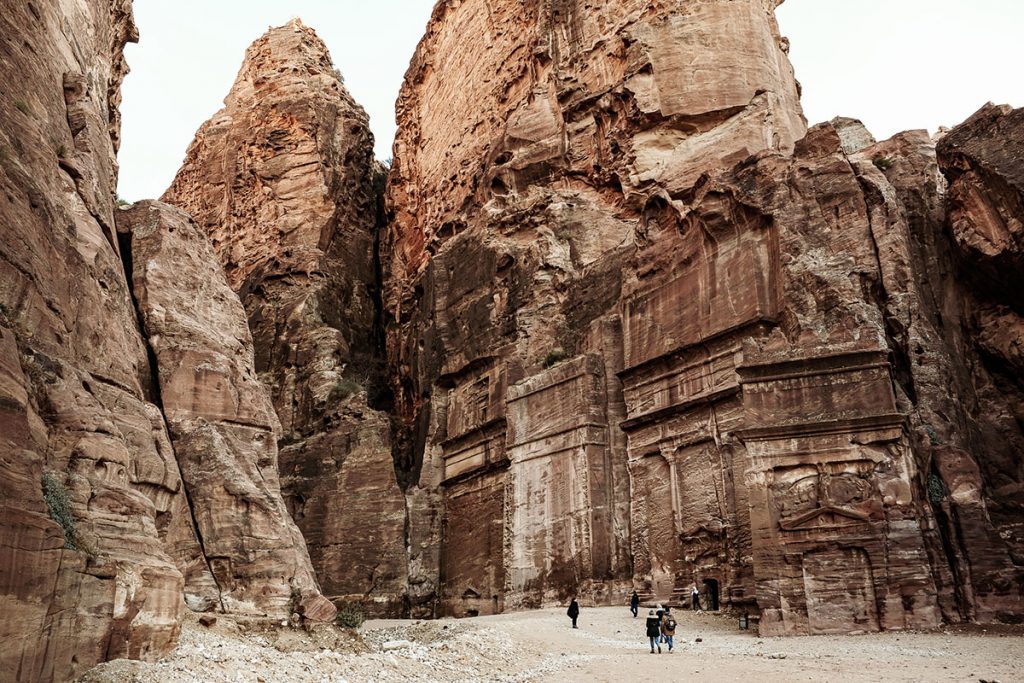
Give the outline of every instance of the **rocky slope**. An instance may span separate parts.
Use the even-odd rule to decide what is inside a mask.
[[[231,285],[245,306],[255,346],[257,372],[269,387],[282,428],[280,462],[285,499],[303,533],[323,588],[334,600],[359,603],[373,614],[400,612],[406,584],[405,505],[392,464],[389,416],[371,407],[388,408],[380,349],[380,276],[375,256],[384,170],[374,160],[367,116],[348,94],[323,42],[298,20],[269,31],[251,45],[223,109],[199,129],[183,166],[163,199],[190,212],[209,235]]]

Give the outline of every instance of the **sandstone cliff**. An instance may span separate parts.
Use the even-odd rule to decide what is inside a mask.
[[[197,579],[188,589],[203,593],[202,564],[184,498],[178,469],[156,401],[152,378],[119,254],[113,218],[120,83],[127,70],[120,50],[136,37],[129,1],[92,0],[80,3],[6,3],[0,17],[0,122],[0,395],[0,643],[0,670],[17,681],[67,680],[96,663],[114,657],[158,658],[174,646],[183,609],[184,571]]]
[[[0,666],[16,680],[65,680],[109,657],[157,658],[175,645],[184,608],[328,620],[346,602],[373,614],[470,615],[564,601],[621,603],[632,588],[653,601],[684,600],[696,583],[707,606],[750,610],[764,635],[925,628],[962,620],[1015,622],[1024,618],[1024,303],[1024,111],[990,105],[937,140],[918,130],[878,142],[853,118],[806,128],[771,0],[702,0],[669,7],[647,0],[610,3],[440,1],[413,60],[398,103],[399,130],[387,192],[390,221],[384,233],[382,181],[365,114],[346,91],[322,41],[298,20],[270,30],[250,47],[224,108],[200,129],[165,200],[115,209],[121,48],[135,33],[127,0],[87,0],[73,7],[26,4],[0,14],[0,58],[0,604]]]
[[[397,107],[399,128],[389,185],[388,312],[395,322],[388,343],[400,413],[409,429],[398,463],[418,485],[410,492],[413,598],[427,609],[439,590],[444,612],[486,612],[566,597],[579,586],[600,595],[631,579],[631,486],[621,422],[627,417],[618,373],[622,371],[621,318],[611,315],[622,293],[622,268],[636,240],[638,220],[650,195],[685,191],[704,171],[728,166],[762,150],[790,151],[805,131],[796,84],[774,17],[775,4],[756,0],[699,2],[670,7],[639,0],[586,7],[580,2],[522,3],[439,2],[408,73]],[[565,358],[575,358],[568,367],[550,367]],[[487,534],[480,534],[480,519],[489,520]]]
[[[472,2],[439,2],[398,101],[399,129],[389,187],[388,347],[399,415],[405,422],[397,460],[410,482],[410,594],[414,610],[462,615],[550,603],[577,593],[594,602],[618,600],[629,587],[658,600],[684,599],[695,582],[708,602],[757,611],[762,634],[822,633],[927,627],[959,619],[1014,620],[1021,614],[1019,355],[1020,178],[1018,116],[993,107],[944,138],[940,160],[927,133],[909,132],[879,144],[857,121],[841,118],[805,133],[793,77],[772,15],[776,3],[708,1],[668,10],[649,2],[620,2],[598,10],[574,2],[487,6]]]
[[[370,613],[387,614],[401,610],[406,580],[405,507],[392,462],[389,418],[369,405],[388,408],[381,357],[379,273],[376,252],[383,170],[374,160],[367,116],[345,89],[323,43],[312,30],[295,21],[269,31],[251,45],[224,108],[199,129],[184,165],[163,199],[190,212],[209,235],[230,283],[244,303],[254,338],[257,371],[270,389],[282,425],[281,470],[285,499],[309,546],[310,554],[325,592],[335,600],[362,603]]]
[[[141,202],[117,212],[118,230],[126,235],[131,254],[133,288],[146,335],[155,360],[163,409],[204,550],[217,584],[222,609],[234,613],[288,616],[294,611],[319,621],[332,621],[336,610],[320,595],[302,536],[289,515],[280,492],[276,441],[280,428],[265,388],[256,377],[251,337],[240,301],[229,287],[207,238],[184,212],[156,202]]]
[[[175,264],[162,264],[176,278],[146,282],[151,252],[139,253],[149,339],[143,336],[127,272],[135,255],[129,229],[117,233],[115,200],[120,84],[127,70],[121,51],[126,41],[136,39],[129,1],[113,0],[56,6],[31,3],[7,7],[0,18],[3,36],[19,36],[0,45],[0,185],[4,199],[0,207],[0,439],[0,604],[2,608],[0,667],[13,681],[69,680],[96,663],[118,657],[156,659],[175,647],[186,602],[194,609],[223,608],[285,616],[296,610],[311,618],[331,619],[334,608],[319,595],[304,546],[276,489],[276,419],[245,355],[248,330],[235,294],[222,284],[221,310],[185,308],[217,279],[183,282]],[[186,264],[188,254],[197,272],[222,277],[211,249],[198,242],[170,255]],[[215,457],[226,492],[240,493],[236,504],[225,510],[215,482],[196,473],[204,456]],[[216,368],[180,361],[224,359],[235,383],[218,382]],[[245,421],[254,403],[265,419],[252,430],[231,420]],[[227,322],[234,333],[228,340],[214,327]],[[202,441],[204,435],[219,441],[214,449]],[[192,512],[200,519],[201,545]]]

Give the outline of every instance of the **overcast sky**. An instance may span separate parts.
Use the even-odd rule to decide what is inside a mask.
[[[158,197],[171,182],[199,125],[218,110],[237,73],[246,47],[272,25],[279,25],[298,15],[325,40],[350,92],[368,110],[380,158],[388,158],[394,133],[394,104],[406,68],[429,17],[434,0],[135,0],[135,13],[142,40],[126,49],[131,72],[124,84],[120,195],[129,200]],[[782,31],[792,41],[791,58],[804,91],[803,106],[811,124],[840,115],[861,118],[878,139],[906,129],[956,125],[987,101],[1024,106],[1024,0],[787,0],[778,13]]]

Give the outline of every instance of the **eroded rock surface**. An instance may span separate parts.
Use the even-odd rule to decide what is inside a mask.
[[[751,1],[686,3],[671,8],[639,0],[594,7],[576,3],[439,3],[408,72],[398,105],[399,130],[389,185],[388,312],[396,322],[388,341],[400,413],[408,428],[398,462],[419,485],[410,492],[411,601],[426,611],[440,595],[441,612],[467,614],[564,599],[578,589],[603,601],[632,579],[631,490],[622,422],[627,416],[619,373],[624,370],[622,317],[615,310],[622,295],[623,272],[648,195],[686,190],[704,171],[726,167],[762,150],[790,151],[805,131],[795,80],[774,17],[775,3]]]
[[[113,657],[158,658],[173,648],[180,630],[184,591],[204,592],[200,553],[192,530],[175,458],[168,440],[119,253],[114,224],[119,90],[127,67],[121,54],[124,43],[136,37],[130,1],[91,0],[79,3],[6,3],[0,15],[0,224],[0,610],[0,669],[5,680],[32,681],[69,680],[96,663]],[[183,572],[194,576],[186,590]]]
[[[238,296],[230,289],[207,237],[182,210],[158,202],[144,201],[117,212],[118,230],[126,235],[131,252],[133,290],[157,368],[163,408],[204,549],[218,587],[221,605],[229,612],[287,617],[296,612],[318,621],[334,619],[334,608],[319,592],[303,539],[290,517],[281,496],[278,469],[277,437],[280,427],[267,392],[256,376],[251,337]]]
[[[376,239],[384,171],[373,158],[373,140],[365,113],[346,91],[324,45],[312,30],[297,21],[272,29],[251,45],[224,108],[201,128],[165,200],[189,211],[210,237],[232,287],[242,298],[253,334],[257,371],[270,389],[282,427],[281,474],[288,507],[307,539],[312,560],[326,595],[339,601],[361,603],[368,612],[382,615],[401,611],[406,579],[405,503],[393,469],[389,416],[370,407],[388,408],[386,386],[382,394],[379,287]]]
[[[909,132],[879,143],[854,119],[838,119],[805,132],[772,2],[690,2],[670,16],[649,3],[618,3],[600,10],[571,3],[487,7],[467,2],[438,4],[400,96],[396,159],[389,183],[389,357],[404,431],[398,461],[410,478],[410,596],[414,611],[469,615],[568,600],[621,601],[634,586],[646,598],[684,601],[696,582],[708,605],[758,610],[764,634],[827,633],[928,627],[965,618],[1019,619],[1019,384],[1011,370],[1020,362],[1017,278],[1021,222],[1017,114],[991,107],[943,139],[942,167],[951,182],[948,198],[934,143],[926,132]],[[470,57],[455,44],[470,34],[484,46]],[[704,60],[729,60],[730,68],[701,70]]]

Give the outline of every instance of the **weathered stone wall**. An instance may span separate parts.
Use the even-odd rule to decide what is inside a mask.
[[[583,8],[572,2],[490,6],[470,1],[438,3],[398,101],[399,130],[389,188],[388,350],[403,432],[397,462],[412,478],[411,562],[419,568],[413,608],[456,614],[557,602],[577,593],[592,601],[625,600],[627,580],[648,599],[683,600],[696,582],[708,602],[760,611],[763,633],[825,633],[925,627],[966,618],[1014,620],[1020,611],[1018,477],[1018,303],[1014,299],[1021,224],[1014,113],[991,108],[945,138],[950,215],[932,139],[915,131],[878,144],[858,122],[843,118],[805,132],[794,82],[772,14],[775,2],[689,2],[670,14],[644,1]],[[481,516],[504,527],[504,543],[470,534],[465,520]]]
[[[399,465],[416,484],[410,494],[435,523],[411,526],[412,561],[427,575],[420,585],[439,589],[416,591],[412,605],[429,614],[434,596],[441,596],[441,611],[459,613],[466,575],[444,573],[454,557],[480,554],[472,538],[446,533],[443,520],[464,517],[477,500],[458,493],[476,487],[473,477],[486,477],[504,516],[505,543],[490,546],[487,574],[505,582],[492,606],[527,606],[562,600],[578,590],[586,600],[613,601],[631,578],[636,530],[625,434],[618,425],[629,418],[627,405],[662,380],[656,374],[623,387],[619,376],[682,346],[696,344],[711,325],[733,325],[769,314],[767,288],[751,311],[736,309],[728,319],[710,308],[699,319],[662,317],[680,328],[666,337],[653,332],[658,315],[699,300],[691,294],[707,275],[696,272],[635,299],[633,315],[618,310],[648,195],[687,189],[704,171],[728,166],[761,150],[790,151],[806,129],[798,105],[798,88],[773,16],[774,4],[759,1],[686,3],[671,9],[640,0],[593,7],[574,2],[487,5],[472,1],[439,3],[411,65],[398,104],[399,131],[388,191],[392,218],[386,250],[389,360],[405,436],[398,441]],[[754,231],[722,257],[726,271],[755,269],[770,257],[757,235]],[[437,539],[443,548],[431,573],[431,543]],[[714,299],[703,306],[749,303],[736,295],[734,301]],[[588,370],[574,380],[562,376],[578,366]]]
[[[203,595],[207,589],[173,451],[168,440],[119,253],[114,224],[119,90],[127,69],[121,53],[125,42],[136,38],[130,2],[93,0],[80,3],[6,3],[0,15],[0,210],[0,615],[0,667],[6,680],[33,681],[67,680],[110,657],[158,658],[176,644],[185,591]],[[44,477],[55,509],[66,492],[69,524],[62,530],[44,500]]]
[[[219,591],[220,606],[227,612],[282,617],[297,613],[319,621],[332,621],[336,609],[320,594],[302,535],[289,516],[281,495],[278,471],[277,437],[280,427],[266,391],[256,376],[252,342],[242,305],[227,283],[207,238],[185,212],[160,202],[143,201],[117,212],[118,230],[128,238],[123,242],[131,251],[133,289],[146,335],[155,360],[165,418],[193,509],[203,547]]]
[[[373,141],[365,112],[348,94],[322,40],[298,20],[270,30],[251,45],[223,109],[201,127],[165,200],[190,212],[207,233],[223,265],[229,283],[242,299],[254,340],[257,372],[270,390],[282,428],[280,461],[284,496],[305,537],[324,592],[335,601],[360,603],[371,614],[395,615],[402,610],[406,583],[405,503],[393,469],[389,417],[373,408],[388,408],[381,353],[377,228],[384,171],[373,158]]]

